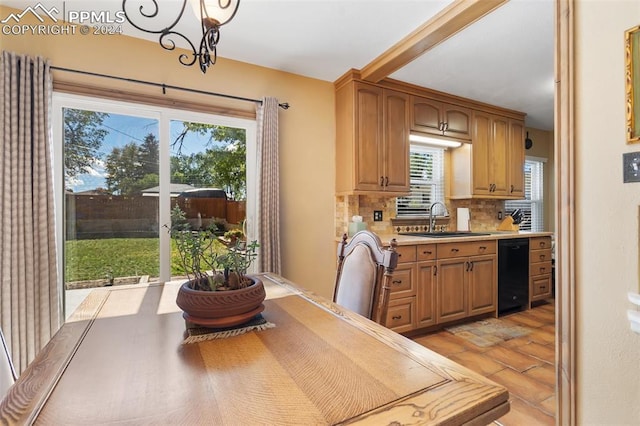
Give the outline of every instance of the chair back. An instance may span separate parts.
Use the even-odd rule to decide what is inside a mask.
[[[394,238],[388,248],[384,248],[378,236],[368,231],[359,231],[347,244],[347,237],[345,233],[338,248],[338,262],[333,301],[342,306],[385,326],[389,299],[391,279],[398,262],[397,243]]]
[[[17,377],[14,368],[9,350],[1,330],[0,331],[0,343],[2,352],[0,355],[0,398],[4,398],[4,397],[9,389],[15,382]]]

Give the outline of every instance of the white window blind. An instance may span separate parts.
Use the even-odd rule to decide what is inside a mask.
[[[525,200],[510,200],[505,202],[505,208],[508,214],[518,208],[522,210],[526,219],[520,226],[520,230],[537,231],[544,231],[543,174],[544,162],[540,160],[527,159],[524,166],[525,196]]]
[[[428,214],[430,205],[437,201],[444,202],[444,149],[433,147],[418,143],[412,143],[410,149],[410,189],[411,193],[409,196],[397,198],[397,217],[403,217]],[[434,214],[443,215],[445,211],[437,211],[434,208]]]

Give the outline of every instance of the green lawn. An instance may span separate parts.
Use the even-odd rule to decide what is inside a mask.
[[[105,279],[110,274],[114,277],[137,276],[148,275],[152,277],[159,277],[159,263],[158,254],[160,241],[156,238],[111,238],[109,239],[79,240],[67,241],[65,247],[65,282]],[[177,263],[177,255],[175,245],[172,240],[172,275],[183,276],[184,272]]]

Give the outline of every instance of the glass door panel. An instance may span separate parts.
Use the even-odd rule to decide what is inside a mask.
[[[170,148],[170,173],[171,209],[179,208],[193,231],[213,228],[218,237],[224,237],[224,233],[235,228],[242,228],[246,215],[247,180],[246,175],[246,129],[226,126],[177,120],[172,120],[170,125],[171,129]],[[174,279],[186,275],[179,265],[173,242],[172,244],[172,275]],[[172,221],[177,218],[172,214]]]
[[[63,108],[64,226],[64,281],[66,290],[87,289],[103,286],[135,283],[156,279],[159,274],[159,123],[157,119],[71,108]],[[75,299],[67,293],[67,305]],[[73,311],[73,307],[68,307],[67,312]]]

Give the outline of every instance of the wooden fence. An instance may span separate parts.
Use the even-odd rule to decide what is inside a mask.
[[[159,233],[158,197],[136,196],[88,195],[66,194],[66,227],[65,231],[67,240],[80,239],[115,238],[132,238],[139,237],[150,238],[157,237]],[[179,204],[193,228],[209,226],[213,222],[218,222],[223,220],[232,225],[241,223],[246,218],[246,201],[230,201],[223,198],[204,198],[178,199],[172,198],[171,208]]]

